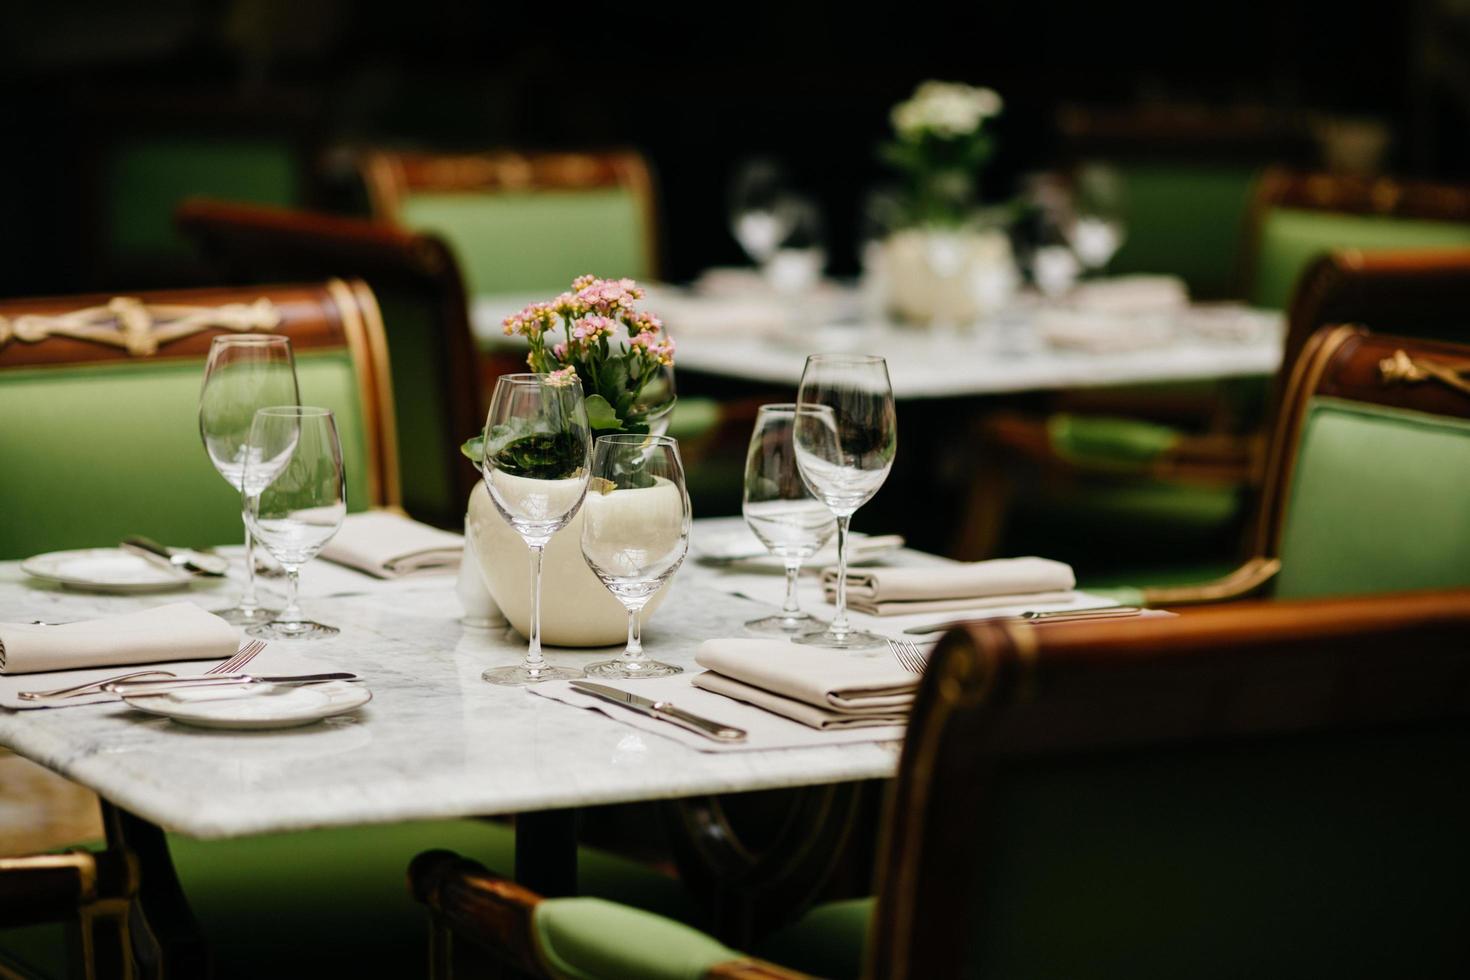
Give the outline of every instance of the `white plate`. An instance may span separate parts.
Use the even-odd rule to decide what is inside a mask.
[[[252,688],[183,692],[167,695],[136,696],[123,699],[131,707],[147,713],[168,717],[180,723],[206,728],[248,730],[275,729],[306,725],[325,718],[357,709],[371,700],[373,694],[360,682],[335,681],[294,687],[262,685]]]
[[[113,593],[158,592],[186,587],[193,580],[189,572],[166,568],[117,548],[94,548],[48,553],[27,558],[21,565],[22,570],[33,577],[79,590]]]

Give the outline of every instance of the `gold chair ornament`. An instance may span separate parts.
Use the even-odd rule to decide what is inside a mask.
[[[1399,349],[1391,357],[1380,359],[1379,370],[1385,384],[1399,383],[1416,384],[1432,379],[1470,396],[1470,382],[1458,369],[1431,360],[1411,358],[1405,351]]]
[[[26,343],[37,343],[51,337],[60,336],[124,349],[133,356],[152,356],[164,344],[210,329],[223,329],[235,332],[272,331],[282,323],[281,313],[269,299],[260,298],[251,303],[232,303],[214,307],[175,305],[149,305],[132,297],[115,297],[106,304],[57,315],[26,314],[10,319],[0,315],[0,348],[14,339]]]

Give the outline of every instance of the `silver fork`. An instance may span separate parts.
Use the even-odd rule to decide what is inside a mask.
[[[17,696],[24,700],[56,700],[96,693],[107,684],[153,675],[174,676],[169,671],[143,670],[70,687],[45,691],[31,691],[19,692]],[[242,643],[234,656],[206,672],[206,674],[226,674],[239,671],[266,647],[266,642],[257,639]]]
[[[927,654],[916,644],[908,641],[898,640],[889,640],[889,646],[896,659],[903,668],[913,674],[922,675],[927,665]]]
[[[266,642],[258,639],[247,641],[240,646],[234,656],[204,673],[208,675],[237,673],[241,670],[265,648]]]

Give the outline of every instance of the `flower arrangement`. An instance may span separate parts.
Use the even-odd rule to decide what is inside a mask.
[[[1002,98],[992,89],[948,82],[927,81],[919,85],[912,96],[892,109],[890,118],[897,138],[881,148],[884,160],[905,175],[908,183],[905,207],[908,223],[922,225],[959,225],[965,221],[974,203],[979,172],[993,153],[994,143],[986,123],[1003,111]]]

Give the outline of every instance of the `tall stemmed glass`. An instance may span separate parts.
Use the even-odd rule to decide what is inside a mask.
[[[314,558],[343,525],[347,504],[341,447],[333,413],[325,408],[294,406],[265,407],[255,414],[248,441],[248,460],[244,472],[245,518],[252,533],[285,570],[288,577],[287,604],[275,620],[246,629],[253,636],[276,639],[319,639],[338,635],[339,629],[303,618],[298,602],[299,567]]]
[[[687,553],[691,522],[691,508],[676,439],[666,436],[619,434],[598,437],[594,449],[591,481],[584,506],[581,547],[588,565],[628,613],[628,638],[625,650],[616,660],[594,663],[585,669],[588,676],[624,679],[663,676],[682,672],[679,666],[648,660],[641,643],[641,610],[677,570]]]
[[[199,428],[210,461],[240,497],[242,508],[248,493],[243,481],[249,459],[248,443],[255,412],[262,407],[299,404],[299,394],[290,340],[281,336],[242,334],[216,337],[212,342],[205,369],[199,403]],[[219,614],[229,622],[245,626],[267,623],[276,611],[260,607],[256,594],[253,537],[245,520],[245,586],[236,606]]]
[[[568,523],[582,505],[588,484],[591,436],[582,388],[577,378],[551,374],[513,374],[499,377],[493,394],[485,428],[482,473],[489,495],[497,510],[526,543],[530,551],[531,571],[530,635],[527,656],[521,665],[488,669],[481,675],[485,681],[504,685],[521,685],[582,676],[580,671],[550,666],[542,656],[540,632],[540,589],[543,552],[552,535]]]
[[[794,437],[798,465],[803,480],[819,500],[826,504],[836,519],[839,557],[835,616],[826,630],[799,635],[793,639],[798,643],[844,649],[869,648],[887,643],[883,636],[850,628],[846,605],[847,535],[852,514],[878,491],[891,469],[896,451],[896,414],[886,363],[882,357],[866,355],[813,355],[808,358],[799,387]]]
[[[770,552],[783,560],[786,574],[786,597],[780,613],[744,623],[747,630],[760,634],[789,635],[828,625],[800,609],[796,587],[801,565],[827,543],[835,529],[833,514],[822,501],[815,498],[801,477],[797,464],[793,433],[799,408],[793,403],[760,406],[747,454],[742,512],[746,523]]]

